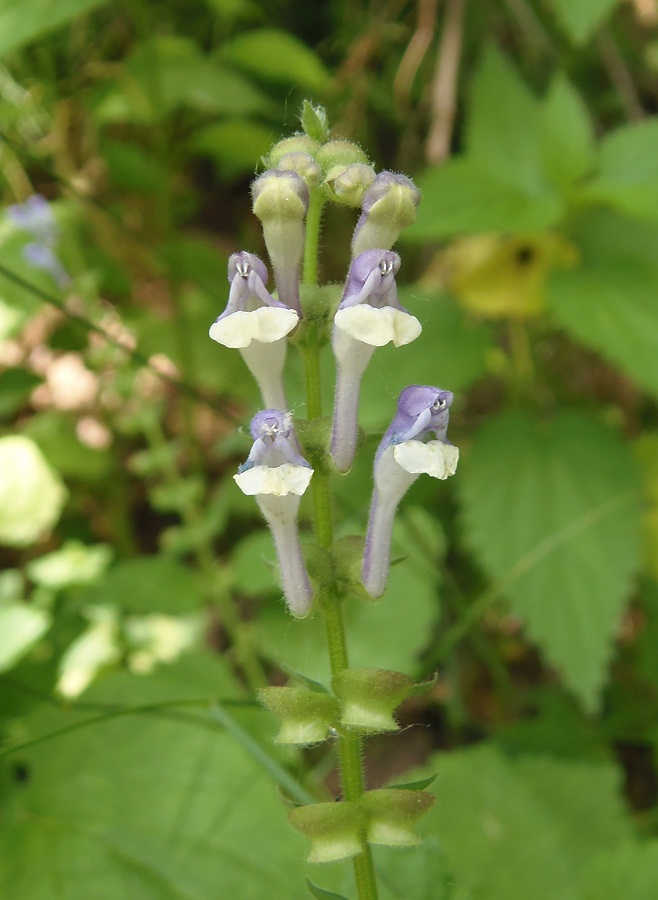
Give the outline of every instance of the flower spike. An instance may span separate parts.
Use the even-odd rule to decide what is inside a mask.
[[[457,467],[459,450],[447,441],[449,411],[453,398],[452,392],[429,386],[410,386],[401,393],[396,414],[385,434],[376,453],[374,467],[374,486],[366,539],[362,570],[362,581],[369,594],[374,597],[381,597],[385,590],[390,560],[391,539],[395,512],[403,496],[419,475],[423,473],[442,480],[454,474]],[[425,440],[432,432],[436,440]]]
[[[225,346],[238,349],[257,382],[266,406],[273,408],[287,408],[282,378],[287,350],[286,336],[297,326],[299,319],[297,312],[271,296],[266,287],[268,276],[266,265],[256,256],[246,252],[232,254],[229,260],[228,271],[230,290],[227,306],[210,329],[210,338]]]
[[[312,591],[305,565],[299,539],[297,517],[301,497],[307,488],[313,473],[312,466],[298,454],[290,414],[276,409],[267,409],[255,415],[249,426],[254,443],[247,459],[233,478],[244,494],[254,496],[271,530],[278,557],[286,602],[292,613],[299,618],[305,616],[311,604]]]
[[[335,316],[332,343],[337,365],[337,375],[331,447],[332,456],[339,471],[346,472],[351,466],[356,448],[358,431],[357,416],[361,379],[375,348],[391,342],[398,346],[411,342],[422,332],[421,324],[399,302],[395,277],[400,267],[400,258],[395,252],[382,250],[369,250],[359,255],[351,264],[343,297]]]

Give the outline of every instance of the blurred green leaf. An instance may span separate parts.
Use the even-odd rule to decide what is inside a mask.
[[[539,103],[521,79],[518,73],[506,58],[493,46],[488,46],[475,70],[471,87],[466,132],[467,157],[478,164],[481,170],[497,174],[515,184],[520,191],[534,194],[542,186],[541,165],[540,114]]]
[[[16,603],[12,602],[0,604],[0,673],[9,669],[32,648],[47,630],[51,622],[51,616],[43,610],[32,607],[24,603]]]
[[[0,372],[0,417],[7,418],[20,410],[27,400],[34,387],[42,382],[42,378],[27,370],[20,367],[9,367]]]
[[[183,613],[197,609],[203,601],[202,585],[197,573],[183,564],[162,556],[144,556],[120,562],[111,568],[97,585],[78,595],[81,603],[85,601],[117,608],[128,612],[140,614],[154,612],[173,614]]]
[[[540,149],[543,168],[546,179],[560,189],[566,189],[576,183],[591,171],[596,163],[594,136],[592,125],[585,104],[562,73],[558,73],[554,76],[547,94],[542,104],[540,116]]]
[[[3,57],[64,24],[75,17],[102,5],[106,0],[27,0],[18,4],[13,0],[0,0],[0,57]]]
[[[229,119],[206,126],[195,133],[192,143],[193,150],[212,159],[219,172],[229,177],[254,172],[262,156],[266,154],[272,144],[275,134],[273,129],[251,121],[239,119]]]
[[[430,769],[438,774],[432,789],[439,800],[422,821],[418,831],[439,836],[447,864],[453,875],[457,896],[478,900],[510,900],[517,897],[538,900],[581,900],[584,868],[597,854],[610,852],[631,836],[631,825],[620,796],[621,774],[609,763],[569,763],[544,757],[508,759],[492,745],[482,745],[472,750],[438,754],[430,760]],[[598,900],[621,896],[604,894]]]
[[[95,111],[101,121],[122,121],[149,122],[158,121],[180,107],[188,107],[203,113],[244,116],[272,111],[272,101],[245,77],[225,66],[217,60],[202,53],[192,39],[170,35],[159,35],[139,43],[126,62],[124,72],[117,85],[110,89]]]
[[[23,432],[37,443],[51,464],[55,468],[65,477],[83,481],[95,481],[106,475],[113,460],[108,450],[93,449],[81,443],[77,437],[73,420],[59,412],[52,410],[45,410],[30,418]]]
[[[584,44],[592,35],[618,2],[617,0],[568,0],[550,0],[550,4],[559,23],[575,44]]]
[[[658,396],[658,304],[656,300],[656,285],[658,281],[658,225],[640,222],[609,212],[599,211],[586,215],[570,237],[578,244],[582,259],[580,265],[571,269],[555,271],[548,283],[549,306],[557,321],[576,341],[599,352],[653,394]]]
[[[602,139],[600,150],[600,169],[597,177],[581,191],[582,200],[591,203],[603,203],[631,216],[656,221],[658,217],[658,122],[655,118],[622,126]]]
[[[103,145],[103,154],[108,167],[108,176],[113,186],[120,189],[149,193],[164,190],[166,184],[167,174],[163,167],[154,159],[152,153],[148,153],[136,143],[129,143],[125,141],[105,141]]]
[[[639,482],[636,463],[629,449],[616,434],[585,414],[564,411],[547,424],[524,414],[504,414],[492,419],[477,433],[470,453],[462,459],[457,486],[461,491],[466,535],[486,573],[509,599],[515,612],[523,618],[530,637],[537,642],[550,662],[588,710],[597,708],[613,648],[613,640],[640,561],[640,533]]]
[[[311,50],[292,34],[280,30],[264,28],[242,32],[222,46],[222,58],[255,75],[314,92],[321,92],[327,87],[330,75],[316,53]]]
[[[75,900],[127,897],[136,900],[206,900],[214,895],[252,900],[265,896],[301,900],[305,897],[302,841],[285,824],[285,810],[274,784],[237,742],[217,728],[210,728],[207,717],[192,710],[178,718],[144,714],[117,716],[111,706],[104,722],[95,711],[93,724],[40,743],[16,755],[27,776],[13,791],[4,819],[4,838],[0,852],[0,895],[31,900],[57,896]],[[108,680],[94,699],[106,697],[127,708],[148,700],[155,679],[125,678]],[[81,719],[81,713],[45,711],[23,721],[24,737],[65,729]],[[57,866],[34,864],[45,859],[57,859]]]
[[[439,239],[459,234],[493,231],[527,231],[540,230],[557,225],[564,214],[562,202],[556,194],[538,186],[531,191],[516,179],[515,169],[508,166],[506,171],[494,171],[484,166],[481,160],[475,160],[467,157],[449,161],[441,166],[428,170],[417,182],[423,194],[416,223],[404,232],[404,239],[415,242]]]
[[[276,583],[276,556],[270,532],[264,529],[260,529],[252,532],[237,543],[232,552],[231,559],[231,571],[235,588],[249,596],[253,597],[265,594],[270,595],[277,592]]]
[[[311,881],[307,879],[306,884],[311,895],[319,900],[347,900],[343,895],[317,887]]]
[[[109,564],[113,554],[112,548],[106,544],[87,545],[75,540],[69,540],[60,549],[37,558],[28,563],[26,571],[30,579],[35,583],[49,588],[58,589],[69,585],[93,583],[101,576]]]
[[[658,883],[658,843],[655,839],[642,843],[627,843],[618,848],[606,853],[601,853],[588,868],[585,880],[584,900],[617,900],[622,897],[626,900],[654,900]]]

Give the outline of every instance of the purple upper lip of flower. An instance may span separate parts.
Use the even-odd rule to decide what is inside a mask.
[[[240,474],[258,465],[277,466],[285,463],[310,468],[310,464],[299,454],[291,442],[292,434],[292,422],[290,414],[281,410],[267,409],[256,414],[252,419],[250,425],[250,431],[254,443],[247,459],[239,468]]]
[[[421,439],[431,432],[435,433],[437,439],[447,443],[447,429],[449,421],[449,410],[453,400],[453,392],[430,386],[413,385],[403,390],[400,396],[396,415],[384,435],[377,453],[377,458],[386,447],[414,439]]]
[[[363,252],[354,260],[350,268],[344,293],[339,308],[344,309],[363,303],[378,307],[389,305],[401,309],[397,296],[395,277],[401,265],[400,257],[395,252],[375,249]]]

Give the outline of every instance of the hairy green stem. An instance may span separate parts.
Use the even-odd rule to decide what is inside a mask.
[[[338,735],[338,750],[340,777],[344,801],[357,802],[365,791],[365,778],[363,760],[363,738],[342,730]],[[324,593],[322,606],[331,672],[334,677],[349,668],[349,663],[342,609],[342,599],[333,589]],[[316,470],[312,482],[316,542],[325,550],[330,550],[333,543],[332,507],[329,475]],[[304,360],[308,419],[318,419],[322,414],[322,404],[320,370],[320,346],[311,338],[303,350]],[[308,212],[304,261],[304,282],[311,285],[317,283],[317,263],[320,223],[323,202],[320,195],[312,193]],[[363,837],[362,852],[353,861],[358,900],[377,900],[377,886],[370,846]]]

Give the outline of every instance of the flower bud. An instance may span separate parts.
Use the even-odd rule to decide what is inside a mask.
[[[265,242],[275,275],[279,301],[301,314],[299,295],[299,271],[304,249],[304,223],[309,201],[308,187],[300,176],[290,171],[268,170],[252,183],[253,212],[262,222]]]
[[[413,680],[405,674],[393,671],[372,669],[347,669],[333,678],[332,685],[334,692],[341,702],[341,724],[370,733],[396,731],[399,727],[393,716],[395,709],[413,692]]]
[[[318,151],[316,155],[316,159],[325,173],[329,173],[330,171],[338,166],[348,167],[354,164],[361,164],[368,165],[369,161],[363,150],[356,143],[341,139],[334,139],[324,144]]]
[[[407,227],[415,221],[417,208],[420,201],[420,192],[411,180],[405,176],[386,171],[379,174],[372,185],[365,193],[362,205],[362,214],[356,226],[352,241],[352,253],[353,259],[364,251],[372,249],[390,249],[398,238],[403,228]]]
[[[311,840],[312,845],[308,858],[309,862],[331,862],[351,858],[361,853],[363,849],[363,813],[359,803],[343,801],[322,803],[297,807],[289,812],[289,822]]]
[[[311,155],[304,152],[299,151],[286,154],[280,159],[278,167],[279,171],[290,171],[299,175],[304,181],[309,188],[317,187],[320,183],[322,175],[322,171],[319,165]]]
[[[338,165],[331,168],[326,174],[325,183],[330,196],[335,201],[352,207],[360,207],[365,193],[375,181],[375,172],[371,166],[360,163],[355,163],[349,166]]]
[[[324,741],[335,726],[338,716],[338,705],[335,698],[328,694],[303,688],[270,686],[258,690],[259,701],[279,720],[280,729],[275,739],[276,743],[306,746]]]
[[[395,788],[365,791],[361,802],[367,821],[367,839],[369,843],[399,847],[419,845],[422,841],[413,831],[413,824],[435,803],[435,796],[429,792]]]
[[[278,169],[281,159],[288,154],[302,152],[314,157],[321,144],[302,133],[283,139],[273,146],[270,151],[264,162],[268,169]]]

